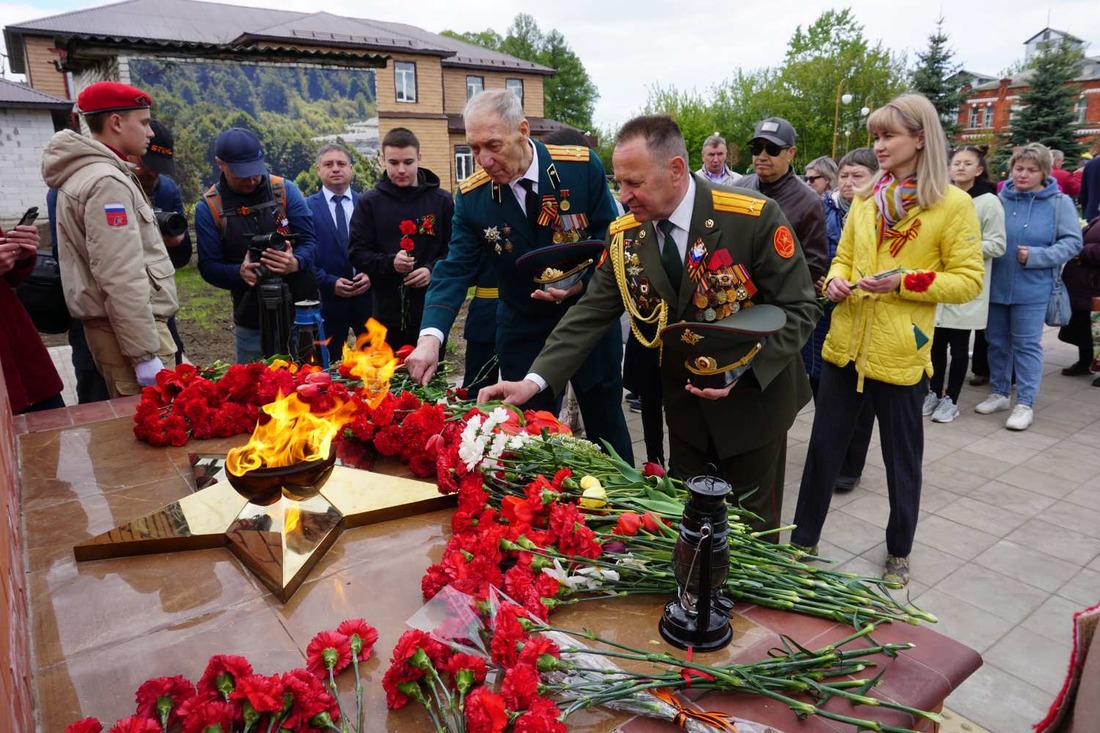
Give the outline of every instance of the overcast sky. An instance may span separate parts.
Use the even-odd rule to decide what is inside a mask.
[[[1100,0],[1002,0],[998,2],[906,3],[860,0],[843,3],[820,0],[773,0],[759,3],[704,0],[539,0],[413,0],[404,3],[343,0],[235,0],[234,4],[313,12],[322,6],[329,13],[407,23],[429,30],[480,31],[490,27],[503,35],[517,13],[531,14],[543,31],[559,29],[584,64],[601,94],[594,117],[598,125],[618,125],[638,111],[653,84],[703,92],[729,77],[734,69],[779,65],[795,27],[810,25],[825,9],[851,7],[872,44],[880,39],[888,49],[906,53],[911,60],[924,48],[941,12],[956,61],[972,71],[995,74],[1023,56],[1022,42],[1048,25],[1070,33],[1088,42],[1090,55],[1100,55]],[[82,0],[39,0],[29,3],[0,2],[0,26],[105,3]]]

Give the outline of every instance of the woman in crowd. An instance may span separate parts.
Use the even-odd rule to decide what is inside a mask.
[[[12,414],[64,407],[62,395],[63,384],[43,343],[29,315],[15,292],[15,287],[30,275],[34,268],[39,241],[38,229],[32,225],[18,225],[5,234],[0,229],[0,320],[3,324],[0,334],[0,359]]]
[[[820,196],[836,189],[838,184],[838,165],[833,159],[827,156],[822,156],[812,161],[807,165],[804,180]]]
[[[822,198],[825,214],[830,263],[835,256],[845,221],[856,191],[869,183],[879,167],[874,154],[869,148],[858,148],[845,155],[839,163],[838,186],[835,190],[825,193]],[[860,415],[839,476],[834,487],[835,491],[846,492],[853,490],[860,482],[873,429],[874,415],[869,403]],[[826,301],[823,315],[801,353],[815,397],[819,386],[822,362],[821,351],[830,326],[833,304]],[[824,276],[816,286],[820,292],[824,287]]]
[[[1062,374],[1068,376],[1090,375],[1096,358],[1100,358],[1100,354],[1095,354],[1091,326],[1092,300],[1100,297],[1100,216],[1090,221],[1082,233],[1083,247],[1079,255],[1067,262],[1063,269],[1062,275],[1071,302],[1071,318],[1069,324],[1061,328],[1058,336],[1061,341],[1078,346],[1079,357],[1076,363],[1062,370]],[[1100,376],[1092,382],[1093,386],[1100,387]]]
[[[982,292],[974,299],[964,304],[943,304],[938,307],[931,357],[933,370],[929,392],[925,399],[922,413],[936,422],[952,422],[959,413],[958,402],[968,365],[968,353],[971,331],[985,329],[988,313],[988,291],[991,274],[991,261],[1005,252],[1005,235],[1004,214],[994,186],[987,177],[985,156],[988,146],[962,146],[953,152],[949,168],[952,183],[972,197],[981,227],[983,263],[985,270]],[[949,348],[951,356],[949,370],[947,365]]]
[[[1064,264],[1081,250],[1082,238],[1076,209],[1071,199],[1059,192],[1055,179],[1051,176],[1052,158],[1048,148],[1033,142],[1014,152],[1009,164],[1010,178],[999,195],[1004,207],[1006,230],[1006,252],[993,260],[987,333],[992,394],[974,408],[980,415],[1010,410],[1011,379],[1015,369],[1017,395],[1016,404],[1005,424],[1010,430],[1025,430],[1033,423],[1033,408],[1042,377],[1043,351],[1041,343],[1045,314],[1055,278]]]
[[[871,113],[867,123],[880,169],[869,185],[857,191],[834,259],[826,278],[825,296],[836,305],[822,354],[824,361],[810,441],[790,540],[814,554],[827,516],[834,485],[861,411],[869,402],[879,423],[891,513],[886,528],[887,555],[883,578],[905,586],[909,579],[909,559],[917,524],[922,479],[923,439],[922,405],[930,369],[930,337],[934,328],[936,302],[968,302],[980,292],[982,281],[980,230],[974,207],[967,195],[948,183],[946,141],[935,107],[921,94],[905,94]]]

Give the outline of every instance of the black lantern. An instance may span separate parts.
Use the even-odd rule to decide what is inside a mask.
[[[712,476],[697,476],[686,480],[689,497],[683,513],[673,557],[678,597],[666,605],[659,627],[660,634],[667,642],[681,649],[693,648],[698,651],[714,651],[724,647],[733,639],[728,615],[734,604],[720,592],[728,575],[729,558],[727,497],[732,488],[725,480]]]

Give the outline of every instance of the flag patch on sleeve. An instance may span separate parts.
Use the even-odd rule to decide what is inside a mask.
[[[127,212],[124,204],[118,203],[105,204],[104,208],[107,226],[112,227],[123,227],[127,226],[128,222]]]

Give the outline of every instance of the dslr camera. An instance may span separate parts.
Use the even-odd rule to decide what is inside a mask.
[[[285,234],[274,232],[270,233],[253,235],[250,241],[249,248],[250,260],[258,264],[265,250],[270,249],[277,251],[285,251],[287,242],[294,242],[300,237],[297,233]],[[265,280],[270,278],[274,275],[262,264],[257,272],[260,279]]]
[[[175,237],[183,234],[187,231],[188,223],[185,216],[177,212],[158,209],[154,209],[155,220],[163,236],[170,237]]]

